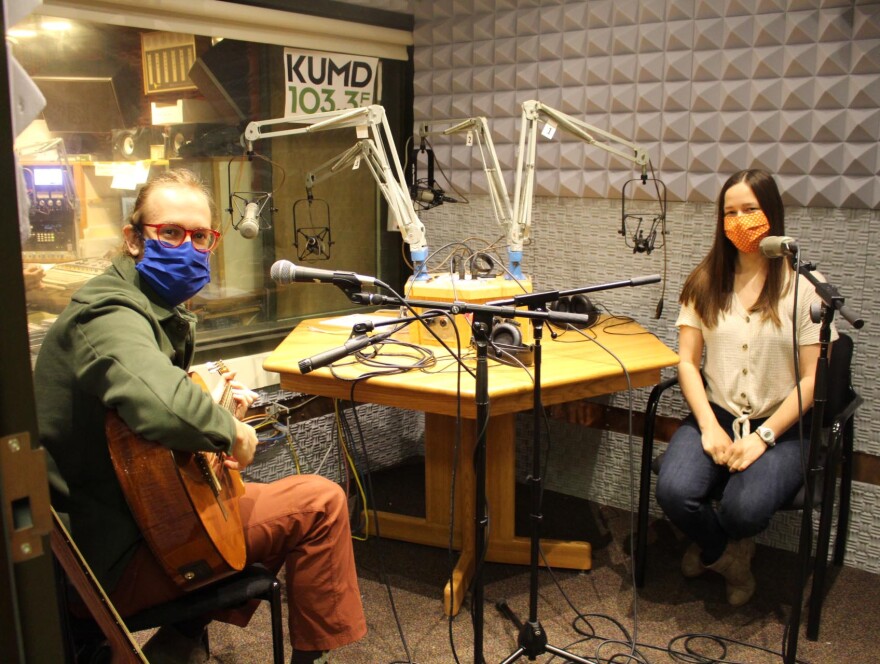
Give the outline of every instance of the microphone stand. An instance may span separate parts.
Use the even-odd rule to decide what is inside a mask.
[[[590,661],[549,644],[544,630],[538,619],[538,561],[540,550],[541,523],[543,516],[541,512],[542,496],[542,483],[539,442],[540,435],[542,403],[541,398],[541,374],[543,321],[533,319],[534,351],[533,430],[533,449],[531,473],[527,480],[530,487],[530,564],[529,611],[527,623],[523,623],[510,608],[505,600],[496,601],[496,609],[518,628],[518,648],[509,656],[503,660],[503,664],[509,664],[524,656],[533,661],[540,655],[549,652],[568,661],[583,664],[590,664]]]
[[[814,264],[800,261],[799,252],[791,257],[792,266],[796,273],[804,276],[811,283],[822,300],[822,304],[810,310],[813,323],[820,323],[819,356],[816,366],[809,447],[800,533],[799,550],[812,552],[812,525],[813,487],[818,474],[824,469],[818,467],[825,407],[827,400],[827,377],[829,364],[828,355],[831,335],[830,326],[836,310],[856,329],[863,327],[865,321],[845,306],[845,300],[834,286],[827,282],[821,281],[811,272],[817,268]],[[797,581],[788,628],[788,632],[783,664],[796,664],[804,590],[811,555],[803,556],[803,563],[797,571]]]
[[[484,664],[483,648],[484,636],[484,588],[481,561],[485,553],[487,539],[486,534],[489,522],[486,504],[486,453],[489,423],[488,356],[489,339],[494,318],[522,317],[537,320],[547,320],[560,325],[586,323],[590,319],[586,316],[561,312],[547,312],[536,306],[525,310],[494,305],[480,305],[463,302],[437,302],[406,299],[408,307],[443,310],[454,314],[473,313],[472,327],[477,359],[475,377],[476,434],[474,455],[475,473],[475,550],[478,557],[472,583],[474,639],[474,664]],[[399,305],[401,300],[380,294],[347,292],[352,302],[367,305]],[[527,302],[517,298],[517,304]],[[578,659],[573,661],[589,663],[585,660]],[[551,300],[559,295],[550,294]]]
[[[489,521],[486,503],[486,476],[487,472],[486,457],[489,417],[488,366],[487,362],[489,341],[492,327],[492,314],[484,312],[474,313],[474,321],[472,327],[477,359],[476,368],[475,402],[476,408],[476,436],[474,453],[475,475],[475,551],[476,558],[472,592],[473,598],[474,653],[475,664],[484,664],[483,647],[484,603],[483,563],[487,542],[487,532]]]
[[[541,338],[544,320],[560,325],[588,323],[588,316],[561,312],[547,312],[543,306],[561,296],[560,291],[526,294],[491,304],[480,305],[463,302],[438,302],[406,299],[405,303],[408,307],[441,310],[454,314],[473,313],[473,336],[477,354],[475,378],[476,434],[474,455],[475,471],[475,551],[478,558],[473,579],[474,664],[484,664],[483,648],[484,628],[484,586],[481,560],[485,553],[488,518],[486,507],[486,453],[489,420],[488,359],[489,338],[494,318],[529,318],[535,326],[535,386],[533,394],[537,436],[541,403],[540,380]],[[530,591],[532,598],[529,624],[523,630],[520,640],[531,639],[528,645],[523,644],[506,662],[512,662],[525,653],[534,661],[536,654],[550,652],[580,664],[594,664],[589,661],[547,644],[543,630],[537,620],[537,559],[540,542],[540,506],[541,490],[539,448],[535,443],[532,488],[532,535],[531,552],[532,580]],[[356,279],[333,280],[355,304],[397,306],[403,303],[399,297],[391,297],[375,293],[355,292]],[[647,277],[593,287],[587,287],[564,292],[571,294],[656,282],[660,280],[659,274]],[[527,310],[513,308],[499,305],[508,302],[517,306],[528,306]]]
[[[510,664],[525,655],[532,662],[542,654],[551,653],[568,661],[580,664],[593,664],[589,661],[548,643],[547,636],[538,618],[538,580],[541,534],[543,485],[540,449],[540,432],[543,425],[541,415],[543,410],[541,380],[543,321],[538,318],[532,318],[534,337],[534,362],[532,466],[531,473],[527,480],[530,487],[530,574],[528,619],[524,624],[504,600],[496,601],[496,609],[518,628],[518,648],[501,663]],[[513,304],[517,306],[526,306],[533,311],[542,310],[551,302],[565,296],[629,286],[637,286],[660,281],[659,274],[635,279],[562,291],[550,291],[519,295],[509,300],[492,301],[496,305]]]
[[[342,346],[322,352],[302,360],[298,364],[301,373],[305,374],[333,363],[351,354],[358,352],[371,345],[377,344],[386,340],[402,328],[419,319],[413,316],[391,319],[384,321],[369,321],[357,323],[353,325],[350,337]],[[367,337],[367,333],[375,328],[389,325],[396,326],[392,331]],[[433,318],[444,314],[440,312],[426,312],[421,318]]]

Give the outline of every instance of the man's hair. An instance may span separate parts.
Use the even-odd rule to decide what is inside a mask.
[[[133,209],[126,222],[138,228],[143,221],[143,209],[151,193],[155,190],[165,186],[188,187],[201,192],[209,206],[213,220],[216,211],[212,193],[199,176],[190,170],[183,168],[178,168],[165,171],[153,178],[139,190]]]
[[[168,186],[173,187],[188,187],[201,193],[208,204],[212,220],[216,219],[216,208],[211,191],[200,177],[192,171],[184,168],[178,168],[165,171],[154,177],[142,187],[139,191],[132,211],[124,223],[131,225],[141,240],[144,236],[142,226],[144,222],[144,208],[152,192],[157,189]],[[124,254],[128,253],[127,245],[123,243],[122,250]]]

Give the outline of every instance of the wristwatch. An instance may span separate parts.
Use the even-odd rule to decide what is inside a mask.
[[[768,448],[773,447],[776,443],[774,431],[768,427],[764,426],[759,426],[754,432],[761,438]]]

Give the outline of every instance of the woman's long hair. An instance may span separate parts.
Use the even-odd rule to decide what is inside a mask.
[[[750,169],[736,172],[724,184],[720,192],[717,204],[717,220],[713,245],[708,254],[687,278],[679,300],[681,304],[692,303],[697,313],[705,325],[710,328],[715,326],[721,313],[730,310],[732,302],[734,278],[738,252],[735,246],[726,236],[724,229],[724,213],[726,192],[734,185],[744,183],[751,189],[770,224],[769,235],[779,236],[784,235],[784,206],[775,179],[764,170]],[[783,260],[774,260],[769,263],[767,278],[761,292],[749,313],[758,313],[765,319],[769,318],[777,326],[781,325],[777,304],[787,285],[787,262]]]

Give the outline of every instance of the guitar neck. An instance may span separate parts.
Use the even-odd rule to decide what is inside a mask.
[[[218,404],[233,414],[235,413],[235,402],[233,394],[233,389],[230,383],[223,378],[224,374],[230,373],[223,360],[219,360],[213,363],[213,370],[217,371],[217,372],[225,382],[224,390],[218,400]]]
[[[233,389],[229,383],[227,382],[221,395],[218,401],[218,404],[230,412],[235,413],[235,403],[233,395]]]

